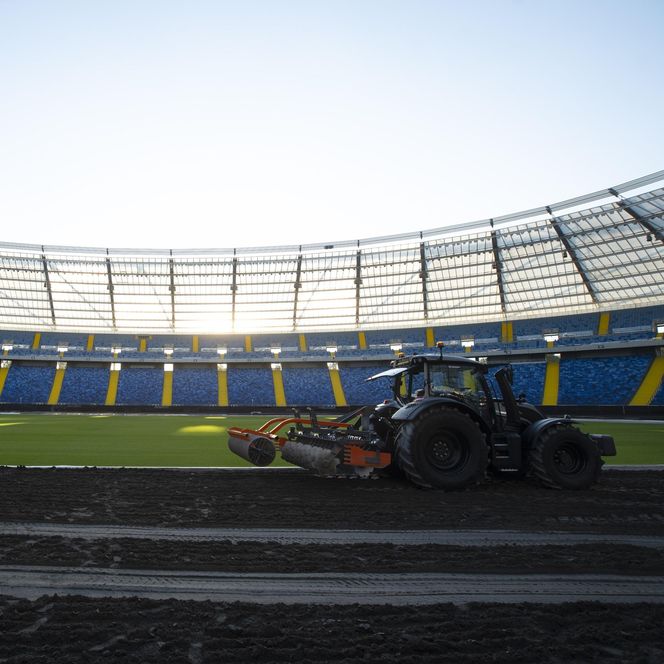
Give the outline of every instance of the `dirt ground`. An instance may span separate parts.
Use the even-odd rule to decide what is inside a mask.
[[[86,469],[82,470],[0,468],[0,513],[3,521],[199,526],[356,529],[512,529],[530,531],[562,530],[567,531],[654,535],[664,533],[664,475],[661,471],[637,472],[604,470],[601,482],[586,492],[548,490],[528,481],[495,479],[461,492],[424,491],[395,479],[359,480],[319,478],[305,471],[187,471]]]
[[[664,605],[577,603],[558,605],[518,604],[440,605],[411,607],[369,606],[297,606],[134,599],[102,599],[50,596],[32,602],[0,595],[0,662],[247,662],[355,662],[664,662]],[[664,536],[664,472],[604,471],[601,483],[585,492],[551,491],[525,481],[494,480],[460,493],[424,492],[398,480],[327,480],[297,471],[204,471],[0,469],[0,521],[162,526],[381,529],[497,529]],[[554,573],[608,573],[664,576],[664,551],[624,545],[518,546],[487,547],[368,545],[315,545],[152,541],[137,539],[90,540],[8,535],[0,537],[0,565],[56,565],[128,568],[306,572],[320,571]]]

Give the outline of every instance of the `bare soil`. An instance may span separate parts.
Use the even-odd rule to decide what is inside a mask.
[[[544,488],[529,481],[494,479],[461,492],[424,491],[397,479],[361,480],[318,478],[305,471],[180,471],[111,469],[87,469],[81,470],[0,468],[0,513],[3,521],[16,521],[191,526],[357,529],[434,529],[453,528],[616,533],[650,535],[664,532],[664,475],[661,471],[639,472],[604,470],[601,482],[588,491],[558,491]]]
[[[101,599],[50,596],[31,601],[0,595],[0,662],[187,662],[370,661],[393,662],[664,662],[664,605],[536,604],[396,607],[384,606],[298,606],[132,599]],[[98,524],[346,529],[497,529],[664,536],[664,473],[604,470],[601,483],[587,492],[551,491],[526,481],[495,479],[460,493],[424,492],[398,480],[324,480],[299,471],[256,472],[202,471],[16,469],[0,470],[0,521]],[[317,546],[158,541],[129,539],[99,540],[5,536],[0,537],[0,564],[91,566],[128,568],[306,572],[310,571],[576,573],[664,574],[663,551],[623,545],[589,546],[481,547],[369,545]]]

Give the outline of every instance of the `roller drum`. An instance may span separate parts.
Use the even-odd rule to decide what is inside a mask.
[[[270,465],[275,458],[276,454],[276,450],[273,441],[268,438],[260,436],[251,436],[247,439],[229,436],[228,443],[229,449],[236,454],[256,466],[262,467]]]
[[[287,441],[281,450],[281,458],[286,461],[292,464],[315,472],[321,475],[333,475],[337,473],[337,467],[340,461],[337,453],[330,449],[302,443],[295,441]]]

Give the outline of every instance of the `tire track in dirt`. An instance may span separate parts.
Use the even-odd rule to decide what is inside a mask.
[[[421,574],[338,574],[330,573],[308,574],[230,574],[226,573],[96,569],[27,567],[14,566],[0,568],[0,586],[6,595],[34,600],[44,595],[80,595],[90,597],[132,597],[166,599],[226,601],[240,601],[264,604],[354,604],[427,605],[441,603],[465,604],[471,602],[554,604],[575,601],[597,601],[607,603],[664,603],[664,577],[627,577],[616,575],[571,575]]]
[[[506,530],[347,530],[252,528],[185,528],[138,526],[97,525],[11,522],[0,524],[0,535],[78,538],[90,540],[101,539],[148,539],[174,541],[258,542],[262,543],[343,545],[350,544],[441,545],[483,547],[503,545],[528,546],[596,544],[627,545],[659,549],[664,548],[664,536],[615,535],[588,533],[553,532],[529,532]]]

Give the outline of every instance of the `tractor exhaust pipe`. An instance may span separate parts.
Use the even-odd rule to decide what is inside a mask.
[[[256,466],[262,467],[270,465],[276,456],[276,450],[273,441],[263,436],[251,435],[246,438],[240,438],[230,435],[228,439],[228,446],[231,451]]]

